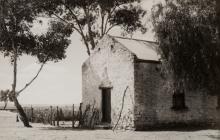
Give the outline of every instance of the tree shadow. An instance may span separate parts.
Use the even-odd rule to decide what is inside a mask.
[[[45,128],[40,128],[40,130],[47,130],[45,131],[52,130],[65,131],[88,131],[97,130],[95,129],[82,128],[78,128],[66,127],[47,127]]]
[[[220,140],[220,133],[218,136],[214,135],[205,135],[208,137],[212,139]]]
[[[216,130],[220,131],[220,127],[215,127],[199,126],[163,126],[155,127],[154,125],[154,127],[139,129],[135,130],[138,131],[149,131],[147,132],[152,131],[152,132],[155,131],[172,131],[187,132],[193,132],[205,130]]]

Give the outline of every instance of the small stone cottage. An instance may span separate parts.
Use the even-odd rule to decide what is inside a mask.
[[[117,128],[125,128],[123,129],[132,128],[138,130],[146,129],[163,126],[169,127],[179,125],[208,125],[216,124],[220,119],[219,115],[220,111],[218,108],[218,100],[216,96],[212,96],[200,91],[188,91],[178,97],[174,95],[170,87],[172,80],[163,77],[160,72],[160,57],[157,52],[157,43],[153,42],[119,37],[114,37],[106,34],[102,39],[97,46],[94,52],[84,63],[82,67],[82,100],[84,112],[87,105],[91,105],[94,110],[94,108],[99,111],[99,112],[96,124],[108,124],[113,127],[117,124]]]

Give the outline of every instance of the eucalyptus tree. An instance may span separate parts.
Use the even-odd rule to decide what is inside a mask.
[[[35,8],[34,9],[34,4],[32,0],[1,0],[0,3],[0,52],[6,57],[10,57],[11,63],[13,66],[13,78],[12,89],[7,96],[9,100],[13,101],[18,111],[20,118],[26,127],[31,127],[28,121],[28,119],[24,111],[17,98],[37,77],[45,64],[49,61],[57,62],[65,58],[65,51],[70,42],[68,39],[72,32],[72,29],[67,26],[63,27],[63,23],[54,21],[50,23],[50,27],[46,33],[38,36],[33,34],[31,31],[31,27],[33,26],[33,22],[37,17],[37,12]],[[41,63],[41,66],[37,73],[32,80],[27,83],[22,89],[18,90],[16,89],[17,85],[17,75],[18,75],[17,71],[18,59],[23,55],[29,55],[38,58],[39,63]]]
[[[35,6],[38,7],[38,12],[41,12],[44,16],[46,15],[50,17],[58,19],[63,22],[64,22],[66,26],[69,26],[81,36],[82,40],[86,46],[88,55],[90,55],[91,52],[95,47],[99,39],[103,37],[104,35],[109,33],[114,27],[121,27],[125,33],[131,34],[138,30],[142,32],[146,31],[142,18],[145,16],[146,12],[141,8],[140,4],[140,0],[36,0]]]
[[[175,88],[182,88],[184,87],[198,89],[206,89],[210,93],[219,93],[220,87],[220,47],[218,43],[217,44],[219,30],[217,29],[220,25],[219,18],[217,21],[217,10],[219,10],[217,5],[216,0],[183,0],[185,1],[177,0],[166,0],[164,4],[160,3],[154,6],[152,13],[153,23],[156,34],[163,59],[170,73],[170,70],[174,74],[175,84]]]

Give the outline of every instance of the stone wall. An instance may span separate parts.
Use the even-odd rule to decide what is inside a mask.
[[[114,126],[118,119],[122,107],[123,93],[128,85],[128,89],[125,95],[122,113],[118,128],[128,129],[126,128],[135,128],[138,130],[151,128],[154,127],[164,126],[169,127],[181,124],[188,125],[198,124],[200,125],[215,124],[216,122],[220,122],[220,109],[216,109],[217,105],[217,97],[209,95],[201,91],[185,91],[185,103],[188,108],[187,110],[172,110],[172,80],[171,76],[163,79],[160,73],[160,64],[155,61],[140,60],[122,45],[109,36],[105,36],[98,45],[93,53],[82,66],[82,93],[83,110],[85,110],[87,104],[95,108],[99,111],[98,123],[101,123],[102,113],[102,97],[101,88],[111,88],[111,125]],[[90,116],[88,114],[88,121]]]
[[[95,104],[95,108],[101,111],[102,104],[100,86],[105,87],[111,87],[111,118],[112,120],[111,123],[113,127],[118,119],[118,118],[122,105],[122,100],[124,91],[128,85],[128,89],[125,95],[124,107],[123,109],[121,118],[118,126],[121,128],[133,127],[133,109],[134,99],[133,95],[134,91],[134,55],[120,44],[115,42],[110,36],[105,36],[102,40],[97,47],[95,51],[83,65],[82,68],[82,86],[83,84],[82,91],[82,97],[83,107],[85,110],[85,106],[89,104]],[[100,122],[102,117],[100,112]]]
[[[135,123],[135,128],[138,129],[143,129],[146,125],[150,125],[150,126],[155,124],[157,120],[156,117],[156,111],[157,98],[155,93],[160,92],[160,88],[158,83],[160,82],[160,76],[157,70],[157,64],[153,63],[142,63],[136,62],[135,65],[135,95],[134,93],[135,105],[134,111],[135,117],[134,115]]]
[[[147,129],[153,127],[165,126],[169,128],[172,124],[174,126],[179,124],[184,125],[204,125],[215,124],[219,121],[220,117],[220,110],[216,109],[217,105],[217,97],[209,95],[201,91],[185,91],[185,102],[188,109],[186,110],[179,110],[177,111],[172,109],[172,81],[170,77],[165,79],[161,77],[159,70],[160,64],[142,62],[144,63],[136,62],[135,65],[135,106],[134,110],[135,116],[135,127],[138,129]]]

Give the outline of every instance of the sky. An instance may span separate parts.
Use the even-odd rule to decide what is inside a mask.
[[[71,37],[71,43],[68,48],[66,54],[67,55],[66,59],[56,63],[50,62],[46,64],[41,72],[37,78],[19,97],[19,101],[23,104],[56,104],[80,104],[82,96],[82,85],[81,68],[82,64],[88,57],[85,47],[81,41],[80,37],[77,33],[73,33]],[[37,59],[29,56],[22,56],[18,62],[18,73],[17,90],[23,88],[36,74],[40,66],[37,62]],[[4,57],[0,52],[0,90],[11,89],[13,70],[12,66],[9,59]],[[141,6],[148,11],[149,14],[152,5],[162,0],[142,0]],[[150,29],[145,35],[137,34],[133,37],[136,38],[148,40],[155,40]],[[39,33],[45,31],[46,27],[45,25],[35,24],[32,32]],[[110,34],[120,36],[119,30],[113,30]]]

